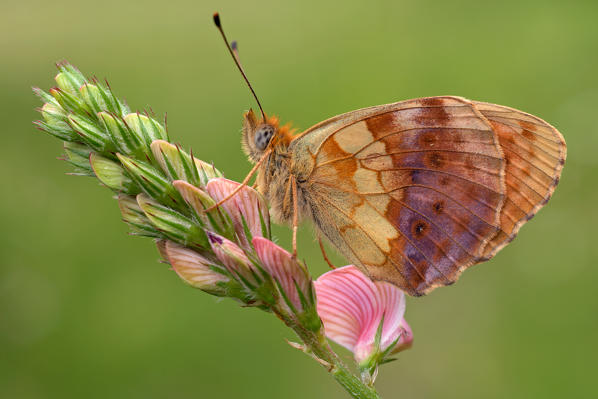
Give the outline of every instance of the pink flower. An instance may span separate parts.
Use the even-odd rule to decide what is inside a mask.
[[[245,248],[249,248],[249,240],[246,236],[243,218],[252,237],[261,237],[269,235],[269,231],[262,231],[269,229],[269,212],[265,201],[258,192],[250,187],[245,186],[231,198],[224,202],[221,206],[230,216],[241,244]],[[224,178],[216,178],[210,180],[206,187],[208,194],[217,202],[225,198],[241,184]]]
[[[170,263],[173,269],[183,281],[192,286],[214,294],[224,294],[225,292],[220,283],[227,283],[230,279],[222,273],[217,272],[218,267],[204,257],[193,250],[170,241],[166,240],[160,240],[156,243],[163,258]]]
[[[403,318],[405,310],[405,294],[395,286],[385,282],[373,282],[355,266],[351,265],[326,272],[314,282],[317,296],[317,310],[323,322],[326,336],[353,352],[356,362],[362,366],[374,359],[376,363],[389,351],[405,349],[412,341],[411,330]],[[376,336],[383,317],[384,319],[379,342],[376,342]]]
[[[252,242],[258,257],[261,261],[264,268],[270,274],[277,284],[282,293],[290,303],[283,301],[283,305],[287,310],[291,310],[290,305],[298,312],[304,311],[298,290],[299,289],[305,301],[309,302],[312,296],[311,287],[311,279],[306,269],[300,263],[293,259],[290,253],[265,238],[259,237],[255,237]]]

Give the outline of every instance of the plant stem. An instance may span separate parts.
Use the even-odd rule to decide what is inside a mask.
[[[289,327],[293,329],[306,346],[305,352],[314,357],[353,398],[358,399],[381,399],[374,388],[366,385],[345,366],[334,351],[330,347],[321,330],[316,333],[307,329],[288,316],[280,313],[276,310],[274,310],[278,317]]]

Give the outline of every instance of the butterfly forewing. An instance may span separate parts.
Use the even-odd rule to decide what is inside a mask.
[[[390,281],[413,295],[423,294],[438,286],[453,283],[462,270],[478,261],[483,254],[483,250],[499,230],[501,209],[505,198],[505,162],[498,138],[490,124],[468,100],[452,97],[434,97],[369,108],[334,118],[311,129],[293,142],[290,149],[298,169],[294,172],[305,184],[306,197],[311,206],[314,220],[320,229],[344,255],[366,270],[372,278]]]
[[[562,135],[553,127],[541,119],[514,109],[498,105],[478,102],[473,102],[476,108],[487,118],[498,138],[505,160],[505,173],[506,199],[500,215],[500,231],[488,244],[484,249],[483,257],[487,259],[491,257],[515,237],[520,227],[533,216],[550,198],[559,180],[566,156],[566,147]]]

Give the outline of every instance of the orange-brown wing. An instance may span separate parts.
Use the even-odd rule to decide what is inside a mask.
[[[537,212],[550,198],[559,180],[566,156],[566,145],[563,137],[556,129],[541,119],[514,109],[489,103],[473,102],[474,106],[487,118],[497,136],[506,161],[505,168],[506,199],[500,214],[500,231],[485,247],[483,257],[489,259],[514,238],[522,225],[533,217]]]
[[[505,162],[498,138],[488,120],[467,100],[455,97],[433,97],[413,100],[355,111],[319,124],[294,140],[289,148],[292,154],[292,173],[296,175],[311,209],[314,222],[327,238],[348,258],[375,279],[390,281],[412,295],[423,295],[436,287],[454,282],[463,270],[479,261],[487,244],[496,236],[500,226],[500,211],[504,204],[505,185],[504,176]]]

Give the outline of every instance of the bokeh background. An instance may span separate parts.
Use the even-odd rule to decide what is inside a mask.
[[[231,178],[241,180],[250,168],[238,147],[242,112],[254,104],[211,22],[211,14],[219,9],[230,38],[238,40],[242,61],[267,111],[303,128],[341,112],[421,96],[452,94],[512,106],[543,117],[562,131],[570,149],[561,182],[548,206],[494,259],[465,273],[457,284],[408,302],[407,317],[415,332],[415,347],[381,369],[378,386],[384,398],[595,398],[598,348],[598,251],[596,227],[598,223],[598,1],[340,1],[306,0],[294,3],[278,1],[5,1],[0,4],[0,112],[2,119],[0,161],[0,398],[343,398],[348,397],[316,363],[283,341],[294,337],[275,318],[256,310],[242,309],[228,300],[220,301],[184,285],[166,266],[160,263],[151,240],[129,237],[110,192],[91,179],[65,176],[69,166],[54,159],[62,151],[58,141],[35,130],[31,122],[39,117],[33,109],[40,104],[29,87],[51,88],[55,61],[66,58],[88,75],[107,77],[118,95],[125,97],[134,110],[150,106],[160,115],[167,111],[171,136],[205,160],[212,161]],[[307,225],[300,234],[300,252],[316,276],[327,269]],[[284,246],[290,242],[290,231],[283,226],[275,230]]]

